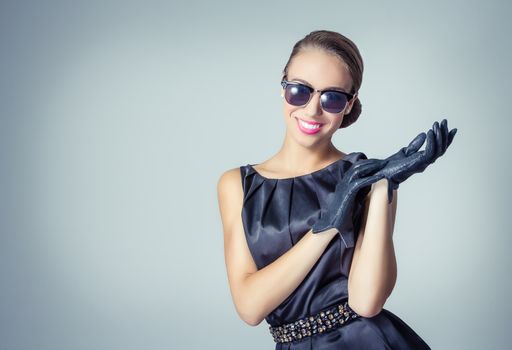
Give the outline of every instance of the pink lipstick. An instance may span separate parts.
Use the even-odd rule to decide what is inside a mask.
[[[306,134],[310,135],[318,133],[323,125],[324,124],[313,122],[305,121],[300,119],[296,117],[299,130]]]

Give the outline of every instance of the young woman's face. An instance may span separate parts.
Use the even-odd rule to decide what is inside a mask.
[[[307,104],[299,107],[289,104],[283,96],[284,109],[283,110],[288,134],[301,143],[305,142],[314,143],[318,143],[319,141],[329,139],[340,126],[344,116],[350,112],[355,98],[351,99],[340,113],[330,113],[323,110],[320,103],[320,93],[314,92]],[[323,90],[327,88],[336,87],[349,93],[352,86],[352,81],[349,72],[340,59],[336,57],[318,49],[308,49],[295,56],[290,63],[286,80],[305,83],[315,89]],[[281,93],[284,97],[285,90],[282,87]],[[309,122],[307,126],[300,121]],[[320,125],[318,129],[311,128]]]

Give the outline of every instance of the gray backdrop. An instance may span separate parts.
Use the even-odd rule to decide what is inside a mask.
[[[366,64],[360,96],[364,112],[356,124],[335,134],[334,143],[343,152],[362,151],[371,157],[386,157],[445,117],[459,131],[449,151],[430,168],[401,185],[394,239],[399,271],[396,287],[384,307],[398,315],[435,349],[506,349],[511,324],[510,222],[506,220],[510,196],[508,155],[511,124],[508,103],[511,99],[511,5],[505,1],[449,1],[409,2],[349,1],[297,2],[91,1],[76,3],[61,1],[2,1],[0,8],[0,157],[0,230],[0,349],[272,349],[274,344],[265,322],[252,328],[237,316],[229,291],[223,253],[223,236],[215,188],[222,172],[249,163],[258,163],[275,154],[285,137],[278,78],[294,43],[313,29],[337,30],[357,43]]]

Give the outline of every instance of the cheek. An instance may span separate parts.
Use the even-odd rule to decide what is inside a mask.
[[[283,104],[283,111],[285,116],[290,116],[292,112],[297,108],[289,105],[290,104],[284,103]]]
[[[291,106],[287,104],[284,104],[283,107],[283,116],[285,120],[287,123],[291,122],[295,120],[294,115],[295,115],[295,111],[299,108]]]

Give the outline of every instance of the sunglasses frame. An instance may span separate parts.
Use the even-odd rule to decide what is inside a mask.
[[[353,99],[355,95],[343,91],[332,89],[325,89],[323,90],[315,89],[312,87],[300,82],[296,82],[285,80],[286,77],[281,80],[281,85],[285,91],[288,85],[299,85],[308,89],[310,93],[308,101],[305,104],[298,106],[291,104],[292,105],[298,107],[304,106],[308,104],[310,102],[311,98],[315,92],[320,92],[320,97],[325,92],[334,92],[342,94],[346,96],[347,98],[347,102],[341,111],[339,112],[334,113],[334,114],[341,113],[348,103]],[[321,102],[322,109],[325,110],[324,109]],[[330,113],[334,112],[330,112],[326,111],[326,112]],[[287,103],[289,103],[288,100]]]

